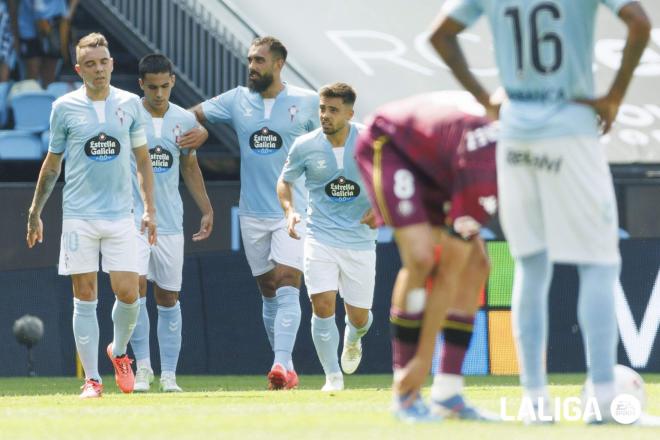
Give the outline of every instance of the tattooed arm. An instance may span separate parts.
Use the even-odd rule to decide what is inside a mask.
[[[32,248],[37,242],[41,243],[43,240],[43,225],[40,217],[43,208],[51,193],[60,174],[63,155],[49,152],[46,157],[42,165],[31,206],[28,214],[27,235],[26,239],[29,248]]]

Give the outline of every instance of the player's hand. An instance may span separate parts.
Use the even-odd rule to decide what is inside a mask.
[[[453,228],[456,233],[460,235],[463,239],[468,240],[477,235],[480,231],[481,225],[475,219],[470,216],[461,216],[456,219],[453,223]]]
[[[372,208],[369,208],[365,214],[363,216],[360,221],[361,224],[365,224],[371,228],[372,229],[376,229],[378,226],[376,221],[376,217],[374,213]]]
[[[213,229],[213,225],[214,219],[213,212],[209,212],[211,213],[204,214],[201,219],[199,231],[192,236],[192,240],[195,242],[200,241],[207,239],[210,235]]]
[[[299,240],[300,237],[295,230],[295,225],[301,222],[301,217],[299,213],[295,212],[291,212],[291,213],[287,215],[287,231],[290,237]]]
[[[146,209],[143,215],[141,223],[140,232],[142,235],[147,229],[148,235],[148,241],[150,245],[155,245],[157,242],[157,225],[155,219],[155,213],[150,213]]]
[[[422,361],[419,357],[415,356],[408,363],[404,368],[396,372],[394,376],[393,391],[400,396],[406,396],[406,400],[402,403],[404,407],[410,406],[416,398],[426,380],[430,367],[427,363]]]
[[[205,143],[209,136],[207,130],[202,126],[200,125],[191,129],[178,138],[178,145],[180,148],[197,149]]]
[[[500,87],[491,94],[488,101],[484,106],[486,111],[486,115],[489,119],[494,120],[498,120],[501,106],[507,98],[506,93],[503,88]]]
[[[575,102],[590,106],[596,111],[601,129],[601,133],[605,134],[609,132],[616,118],[620,105],[620,101],[614,99],[607,96],[593,99],[576,99]]]
[[[50,34],[52,30],[52,27],[50,23],[47,19],[38,19],[40,20],[36,20],[36,28],[40,35],[44,36]]]
[[[39,215],[34,214],[30,211],[28,215],[27,234],[26,239],[28,247],[31,248],[38,243],[42,243],[43,239],[43,224],[41,219]]]

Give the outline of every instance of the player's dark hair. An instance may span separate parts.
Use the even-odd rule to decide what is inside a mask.
[[[253,40],[251,46],[267,46],[271,54],[276,58],[280,58],[285,62],[287,57],[288,52],[285,46],[277,38],[270,36],[265,36],[263,37],[259,37]]]
[[[165,55],[152,53],[144,56],[139,62],[138,70],[140,78],[144,79],[147,74],[167,73],[171,75],[173,74],[173,64]]]
[[[345,83],[337,82],[322,87],[319,91],[319,96],[326,98],[341,98],[343,103],[351,106],[355,103],[356,99],[356,93],[354,89],[349,85]]]

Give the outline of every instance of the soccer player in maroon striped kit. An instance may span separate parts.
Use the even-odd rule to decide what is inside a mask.
[[[379,223],[392,226],[402,262],[392,295],[391,321],[394,377],[394,410],[397,417],[409,421],[431,421],[443,416],[475,420],[493,420],[492,416],[469,405],[464,401],[461,368],[470,340],[480,292],[488,276],[489,264],[479,229],[495,211],[497,190],[494,153],[497,125],[483,116],[484,110],[476,102],[455,100],[465,95],[439,92],[404,99],[383,106],[371,117],[356,149],[356,156]],[[440,372],[434,379],[431,409],[422,401],[419,391],[430,369],[437,334],[442,329],[445,341]]]

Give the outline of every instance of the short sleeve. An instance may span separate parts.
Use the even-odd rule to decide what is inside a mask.
[[[201,104],[205,119],[211,123],[224,122],[230,122],[232,118],[232,112],[231,110],[238,91],[239,89],[235,88],[213,98],[206,100]]]
[[[50,120],[50,130],[48,151],[57,154],[61,154],[65,151],[67,136],[67,130],[63,120],[65,120],[62,107],[58,105],[54,105],[51,111]]]
[[[133,121],[130,128],[130,136],[132,148],[138,148],[143,146],[147,144],[147,140],[145,132],[145,123],[143,113],[140,108],[141,104],[139,100],[136,97],[135,101],[136,105],[134,107],[134,116]]]
[[[194,128],[198,126],[198,123],[193,113],[188,111],[184,110],[182,120],[183,124],[182,129],[182,134],[183,134]],[[196,155],[196,150],[188,148],[179,148],[180,153],[185,156],[192,155]]]
[[[442,11],[454,20],[460,22],[466,27],[468,27],[475,23],[484,12],[479,0],[447,0],[442,7]]]
[[[635,2],[638,2],[635,0],[600,0],[600,2],[610,9],[613,13],[618,15],[619,12],[621,8],[628,4]]]
[[[286,161],[285,162],[281,175],[283,180],[288,183],[293,183],[305,172],[304,161],[300,152],[300,143],[297,138],[290,150]]]

